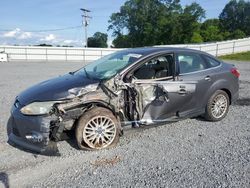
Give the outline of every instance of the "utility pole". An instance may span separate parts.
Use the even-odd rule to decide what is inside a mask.
[[[88,17],[88,13],[92,11],[82,8],[79,10],[83,11],[83,15],[82,16],[83,20],[82,20],[84,28],[85,28],[85,45],[86,49],[88,46],[87,41],[88,43],[87,31],[87,27],[89,24],[89,19],[93,18],[89,16]]]

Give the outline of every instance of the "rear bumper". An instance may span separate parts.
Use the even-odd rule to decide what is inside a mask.
[[[50,141],[50,127],[51,121],[55,121],[57,117],[47,116],[26,116],[20,113],[19,109],[15,108],[17,109],[12,110],[11,115],[11,116],[8,123],[9,131],[9,138],[8,142],[13,145],[13,144],[21,147],[21,149],[25,149],[40,153],[44,152],[46,151]]]

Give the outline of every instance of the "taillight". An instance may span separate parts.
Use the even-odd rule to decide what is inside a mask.
[[[238,78],[240,77],[240,73],[237,68],[232,68],[231,71],[232,74]]]

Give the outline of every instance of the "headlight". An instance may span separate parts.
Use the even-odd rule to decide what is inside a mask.
[[[47,114],[51,111],[52,107],[55,103],[58,103],[58,101],[50,101],[46,102],[36,102],[29,104],[25,106],[20,110],[22,114],[27,115],[42,115]]]

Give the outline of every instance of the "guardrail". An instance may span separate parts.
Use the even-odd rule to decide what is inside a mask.
[[[20,46],[0,46],[0,51],[8,55],[8,61],[15,61],[19,60],[30,61],[54,61],[52,60],[61,61],[92,61],[97,59],[105,55],[106,55],[122,49],[106,48],[84,48],[66,47],[68,48],[62,47],[42,47]],[[158,47],[178,47],[194,49],[204,51],[213,55],[217,56],[241,52],[250,51],[250,38],[227,41],[212,43],[190,44],[167,45],[155,46]]]

